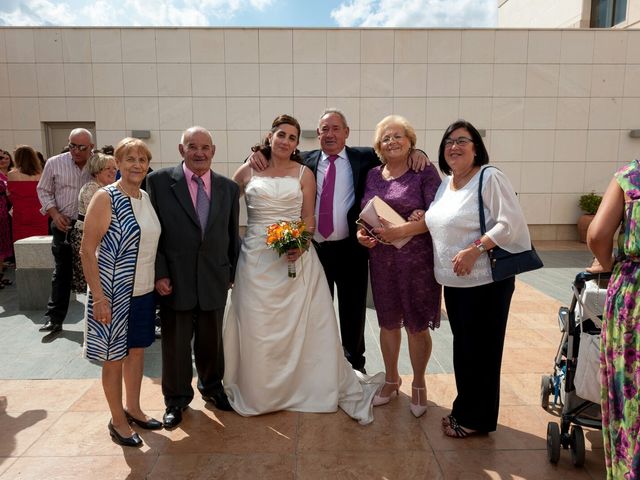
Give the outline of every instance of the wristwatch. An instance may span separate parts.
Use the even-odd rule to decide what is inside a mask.
[[[486,252],[487,250],[486,246],[482,243],[480,239],[478,239],[474,241],[475,248],[476,247],[480,253],[481,254]]]

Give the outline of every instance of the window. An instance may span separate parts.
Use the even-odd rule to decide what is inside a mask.
[[[592,2],[590,27],[594,28],[609,28],[626,20],[627,0],[593,0]]]

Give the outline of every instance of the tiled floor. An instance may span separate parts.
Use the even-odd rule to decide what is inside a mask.
[[[197,397],[179,428],[172,431],[140,432],[146,446],[138,450],[125,449],[112,443],[107,433],[108,412],[101,388],[98,369],[78,360],[80,319],[72,320],[65,337],[43,344],[36,330],[41,312],[16,313],[11,307],[11,288],[0,293],[0,322],[6,323],[0,344],[0,479],[213,479],[224,478],[252,479],[413,479],[604,479],[601,432],[586,431],[586,465],[582,468],[572,467],[569,451],[563,451],[558,465],[551,465],[546,458],[546,422],[557,420],[557,414],[545,412],[539,405],[540,375],[550,373],[559,340],[556,314],[561,302],[532,286],[536,278],[518,282],[508,327],[503,365],[501,409],[497,433],[458,441],[444,436],[439,426],[455,395],[455,385],[452,373],[428,373],[429,409],[425,416],[416,420],[409,411],[411,377],[405,374],[401,397],[375,410],[375,423],[362,427],[341,412],[334,414],[305,414],[286,412],[250,418],[212,409]],[[142,403],[149,413],[161,418],[163,405],[158,378],[156,352],[149,356],[152,374],[144,377]],[[575,244],[567,257],[572,265],[557,267],[561,282],[568,281],[585,265],[588,253],[573,259]],[[561,245],[537,246],[545,259],[562,258]],[[569,301],[569,285],[557,286],[558,296]],[[375,328],[370,320],[369,349],[374,350]],[[441,345],[442,364],[451,350]],[[369,364],[375,368],[377,360],[371,355]],[[537,274],[541,278],[554,272],[542,271]],[[443,343],[448,337],[444,333],[436,341]],[[50,361],[66,362],[63,369]]]

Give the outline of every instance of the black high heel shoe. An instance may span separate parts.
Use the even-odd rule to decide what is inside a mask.
[[[136,432],[130,437],[124,437],[119,434],[113,425],[111,420],[108,425],[108,429],[112,438],[114,442],[122,446],[133,447],[140,447],[144,444],[142,440]]]
[[[131,415],[125,410],[124,412],[129,424],[133,423],[137,425],[142,428],[149,430],[158,430],[163,428],[163,423],[153,418],[149,421],[145,421],[137,419]]]

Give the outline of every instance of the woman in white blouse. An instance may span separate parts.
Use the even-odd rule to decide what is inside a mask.
[[[424,219],[433,238],[435,278],[444,288],[444,299],[453,337],[453,356],[457,393],[450,415],[442,419],[443,432],[450,437],[462,438],[474,433],[486,433],[495,431],[498,417],[501,363],[507,318],[515,283],[514,277],[494,283],[487,251],[497,245],[510,252],[515,253],[531,249],[531,243],[527,225],[515,193],[506,175],[496,168],[488,168],[483,176],[482,194],[487,232],[481,236],[478,195],[480,171],[490,160],[479,132],[469,122],[458,120],[448,127],[439,146],[439,169],[446,174]]]

